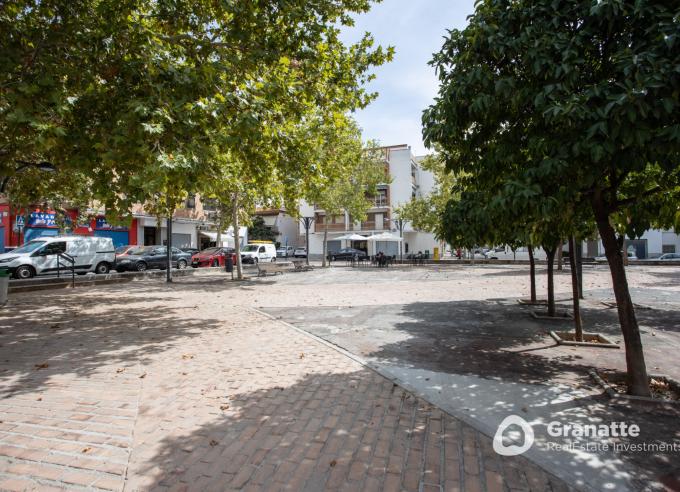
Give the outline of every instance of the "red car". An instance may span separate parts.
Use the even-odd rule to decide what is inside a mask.
[[[202,267],[224,267],[227,255],[231,255],[232,259],[232,264],[235,264],[236,260],[236,256],[233,248],[217,247],[211,247],[192,255],[191,266],[195,268]]]

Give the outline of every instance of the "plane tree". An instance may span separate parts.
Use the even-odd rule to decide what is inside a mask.
[[[133,204],[153,199],[158,192],[168,193],[166,211],[172,210],[192,189],[184,184],[215,178],[212,163],[221,153],[239,151],[245,135],[265,129],[285,140],[286,120],[299,121],[312,105],[330,111],[349,111],[367,104],[372,96],[363,86],[372,76],[369,69],[391,58],[391,50],[375,47],[369,34],[349,47],[339,39],[341,26],[352,24],[351,15],[369,10],[371,0],[295,0],[277,3],[266,0],[238,0],[233,2],[129,0],[46,1],[18,0],[4,5],[0,12],[0,177],[15,176],[19,162],[50,162],[63,174],[75,170],[88,175],[90,193],[110,211],[125,214]],[[276,160],[281,176],[292,171],[291,188],[299,176],[310,172],[305,166],[296,174],[296,162]],[[250,173],[257,178],[264,172],[255,161],[242,160]],[[16,174],[13,185],[25,178]]]
[[[456,159],[446,159],[452,170],[473,174],[481,187],[503,175],[509,165],[516,166],[514,173],[532,186],[537,180],[556,184],[546,195],[560,207],[587,208],[595,222],[608,260],[626,352],[628,387],[631,394],[648,396],[650,392],[640,333],[627,282],[621,249],[626,234],[634,238],[653,224],[668,226],[678,223],[678,193],[680,141],[680,53],[677,26],[680,4],[664,1],[639,2],[616,0],[593,2],[488,0],[479,2],[465,30],[452,30],[433,60],[440,79],[440,92],[434,104],[423,113],[424,135],[429,144],[440,144],[445,156],[456,154]],[[509,189],[509,200],[517,190]],[[529,158],[519,159],[523,151]],[[648,210],[658,213],[652,218]]]
[[[390,179],[385,167],[384,153],[375,142],[363,143],[360,129],[354,120],[347,117],[343,120],[336,120],[337,124],[329,128],[315,127],[310,129],[311,134],[316,133],[319,137],[314,155],[309,156],[310,161],[324,174],[316,176],[323,179],[308,180],[304,189],[304,199],[324,211],[325,217],[323,224],[319,224],[323,230],[322,266],[326,266],[328,253],[327,248],[329,219],[333,216],[348,213],[352,221],[362,221],[366,220],[368,210],[373,206],[373,200],[379,184],[387,184]]]

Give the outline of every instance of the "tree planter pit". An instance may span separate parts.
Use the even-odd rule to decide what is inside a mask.
[[[652,374],[648,375],[650,382],[650,387],[654,393],[655,390],[650,381],[655,380],[666,384],[669,392],[673,395],[673,399],[663,398],[646,397],[630,395],[618,391],[615,385],[621,385],[625,384],[625,374],[621,373],[617,373],[604,375],[607,379],[606,381],[596,370],[592,370],[588,373],[598,386],[602,387],[607,395],[613,403],[620,403],[629,404],[633,403],[647,405],[657,408],[669,409],[675,412],[680,412],[680,382],[668,376],[660,374]]]
[[[558,345],[581,346],[603,348],[609,348],[620,349],[619,345],[612,342],[599,333],[588,333],[584,332],[583,335],[584,341],[580,342],[572,339],[576,336],[573,331],[567,332],[556,332],[551,330],[549,333],[551,337],[555,340]]]
[[[566,321],[574,319],[573,314],[568,311],[556,311],[555,316],[549,316],[547,311],[532,311],[531,314],[532,317],[539,320],[560,321]]]

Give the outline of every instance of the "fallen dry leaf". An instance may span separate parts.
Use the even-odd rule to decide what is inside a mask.
[[[41,364],[36,364],[35,367],[37,370],[44,369],[50,366],[49,365],[48,363],[43,363]]]
[[[37,400],[38,401],[42,401],[42,397],[38,397]]]
[[[220,410],[227,410],[231,407],[227,404],[225,404],[220,406]]]
[[[305,357],[304,353],[300,353],[299,358],[299,359],[303,359]]]
[[[90,451],[91,451],[91,447],[87,447],[83,449],[82,452],[82,453],[86,453]]]
[[[183,360],[187,360],[195,358],[193,354],[183,354],[182,357]]]
[[[146,377],[147,373],[145,372],[138,377],[141,379],[142,379]]]
[[[214,440],[211,440],[209,444],[214,447],[215,446],[219,444],[219,442],[213,439]]]
[[[332,460],[329,464],[330,467],[335,467],[337,463],[337,461],[336,460]]]
[[[125,369],[123,368],[119,368],[115,371],[118,373],[122,373]]]

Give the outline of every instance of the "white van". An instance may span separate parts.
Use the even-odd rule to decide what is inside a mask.
[[[276,261],[277,255],[276,248],[274,244],[270,242],[253,242],[248,244],[241,249],[241,258],[243,263],[256,263],[264,261],[268,262],[272,262]]]
[[[20,279],[29,279],[36,275],[56,273],[58,269],[68,271],[71,265],[63,258],[58,258],[58,253],[65,253],[75,259],[75,271],[79,273],[94,272],[102,274],[108,273],[115,261],[115,249],[111,238],[101,237],[75,236],[54,236],[37,238],[7,253],[0,254],[0,268],[7,268],[14,277]]]

